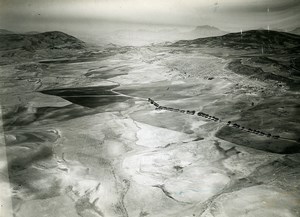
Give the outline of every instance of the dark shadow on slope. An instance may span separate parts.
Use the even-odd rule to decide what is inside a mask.
[[[299,140],[300,130],[299,121],[300,123],[299,107],[300,109],[299,99],[293,94],[289,95],[288,94],[280,96],[275,96],[271,98],[265,99],[262,103],[244,110],[241,113],[241,119],[234,121],[234,122],[246,128],[255,129],[274,135],[278,135],[283,138],[288,138],[291,140],[274,139],[245,132],[240,130],[225,126],[217,132],[216,136],[222,139],[239,145],[270,152],[284,154],[300,153],[300,145]]]

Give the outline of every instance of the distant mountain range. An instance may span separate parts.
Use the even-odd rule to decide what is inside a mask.
[[[128,29],[118,30],[112,33],[108,33],[106,37],[103,39],[115,44],[124,45],[137,45],[137,46],[153,44],[154,43],[173,42],[183,39],[187,40],[206,37],[225,35],[227,32],[218,29],[218,28],[206,25],[203,26],[198,26],[191,30],[185,30],[178,28],[165,28],[159,29],[153,28],[148,29],[144,28],[136,29]]]
[[[135,29],[123,29],[112,32],[105,32],[95,35],[79,35],[80,38],[84,38],[89,43],[93,43],[96,45],[105,45],[111,43],[125,46],[129,45],[138,46],[148,45],[158,43],[162,43],[166,41],[173,42],[183,39],[189,40],[192,39],[207,37],[224,35],[226,32],[212,26],[205,25],[201,26],[198,26],[189,31],[177,28],[159,28],[151,27]],[[63,45],[62,41],[66,40],[66,38],[73,38],[64,33],[56,32],[41,33],[33,31],[22,33],[13,32],[5,29],[0,29],[0,35],[3,41],[8,42],[7,48],[2,43],[2,47],[0,44],[0,49],[9,49],[14,47],[23,48],[26,50],[30,50],[39,49],[40,46],[44,48],[47,47],[57,48]],[[49,39],[53,38],[55,34],[57,35],[56,40],[52,42]],[[75,43],[65,45],[74,47],[76,43]],[[61,41],[57,38],[63,39]],[[65,36],[65,39],[61,38]]]
[[[0,50],[5,50],[20,49],[28,51],[32,51],[40,49],[64,49],[62,48],[71,49],[80,49],[85,47],[85,43],[82,41],[74,37],[59,31],[51,31],[53,32],[36,33],[38,34],[33,33],[29,34],[18,34],[10,33],[0,34]],[[1,31],[4,32],[6,31]]]
[[[131,31],[129,30],[119,30],[114,33],[116,34],[104,35],[103,36],[108,43],[127,45],[128,41],[132,43],[132,45],[141,45],[155,43],[162,43],[166,41],[173,42],[168,44],[172,46],[190,46],[197,47],[201,46],[216,47],[224,47],[236,49],[242,49],[247,50],[256,49],[275,50],[279,51],[283,48],[282,50],[293,49],[296,53],[296,48],[299,48],[299,38],[296,34],[300,29],[300,27],[292,31],[293,34],[284,32],[280,32],[268,30],[252,30],[241,33],[228,33],[212,26],[205,25],[203,26],[198,26],[191,31],[181,32],[177,29],[173,28],[172,29],[150,30],[140,29]],[[21,34],[17,34],[8,30],[0,29],[0,50],[23,49],[23,50],[32,51],[38,49],[43,49],[47,48],[54,49],[66,48],[71,49],[80,49],[85,47],[85,43],[82,41],[72,36],[62,32],[56,31],[40,33],[36,32],[29,32]]]

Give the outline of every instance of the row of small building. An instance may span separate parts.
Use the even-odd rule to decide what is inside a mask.
[[[227,126],[242,130],[243,131],[251,133],[262,136],[271,137],[275,139],[279,139],[280,137],[281,136],[275,135],[273,135],[269,133],[265,133],[261,131],[255,130],[250,128],[246,128],[230,121],[228,121],[227,124]],[[195,115],[196,113],[196,111],[192,110],[185,110],[173,108],[169,107],[161,106],[153,100],[150,98],[148,98],[148,101],[156,107],[155,109],[158,110],[165,110],[170,111],[183,113],[191,115]],[[222,122],[220,119],[210,115],[202,112],[198,112],[197,115],[198,116],[203,117],[210,120],[217,122]]]

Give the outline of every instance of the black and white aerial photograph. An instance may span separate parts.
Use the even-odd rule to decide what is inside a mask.
[[[300,217],[300,0],[0,0],[0,217]]]

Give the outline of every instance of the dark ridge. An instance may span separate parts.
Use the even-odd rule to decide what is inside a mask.
[[[62,32],[56,31],[49,32],[40,33],[32,34],[0,34],[0,50],[5,50],[20,49],[28,51],[34,51],[40,49],[82,49],[86,46],[84,42],[72,36]]]
[[[187,46],[192,45],[202,47],[200,46],[221,47],[226,47],[236,49],[261,49],[262,45],[267,51],[269,49],[274,50],[284,48],[286,49],[299,48],[300,44],[300,36],[294,34],[283,32],[272,31],[264,30],[252,30],[241,33],[231,33],[221,36],[214,37],[200,38],[193,40],[182,40],[174,43],[170,46]]]

